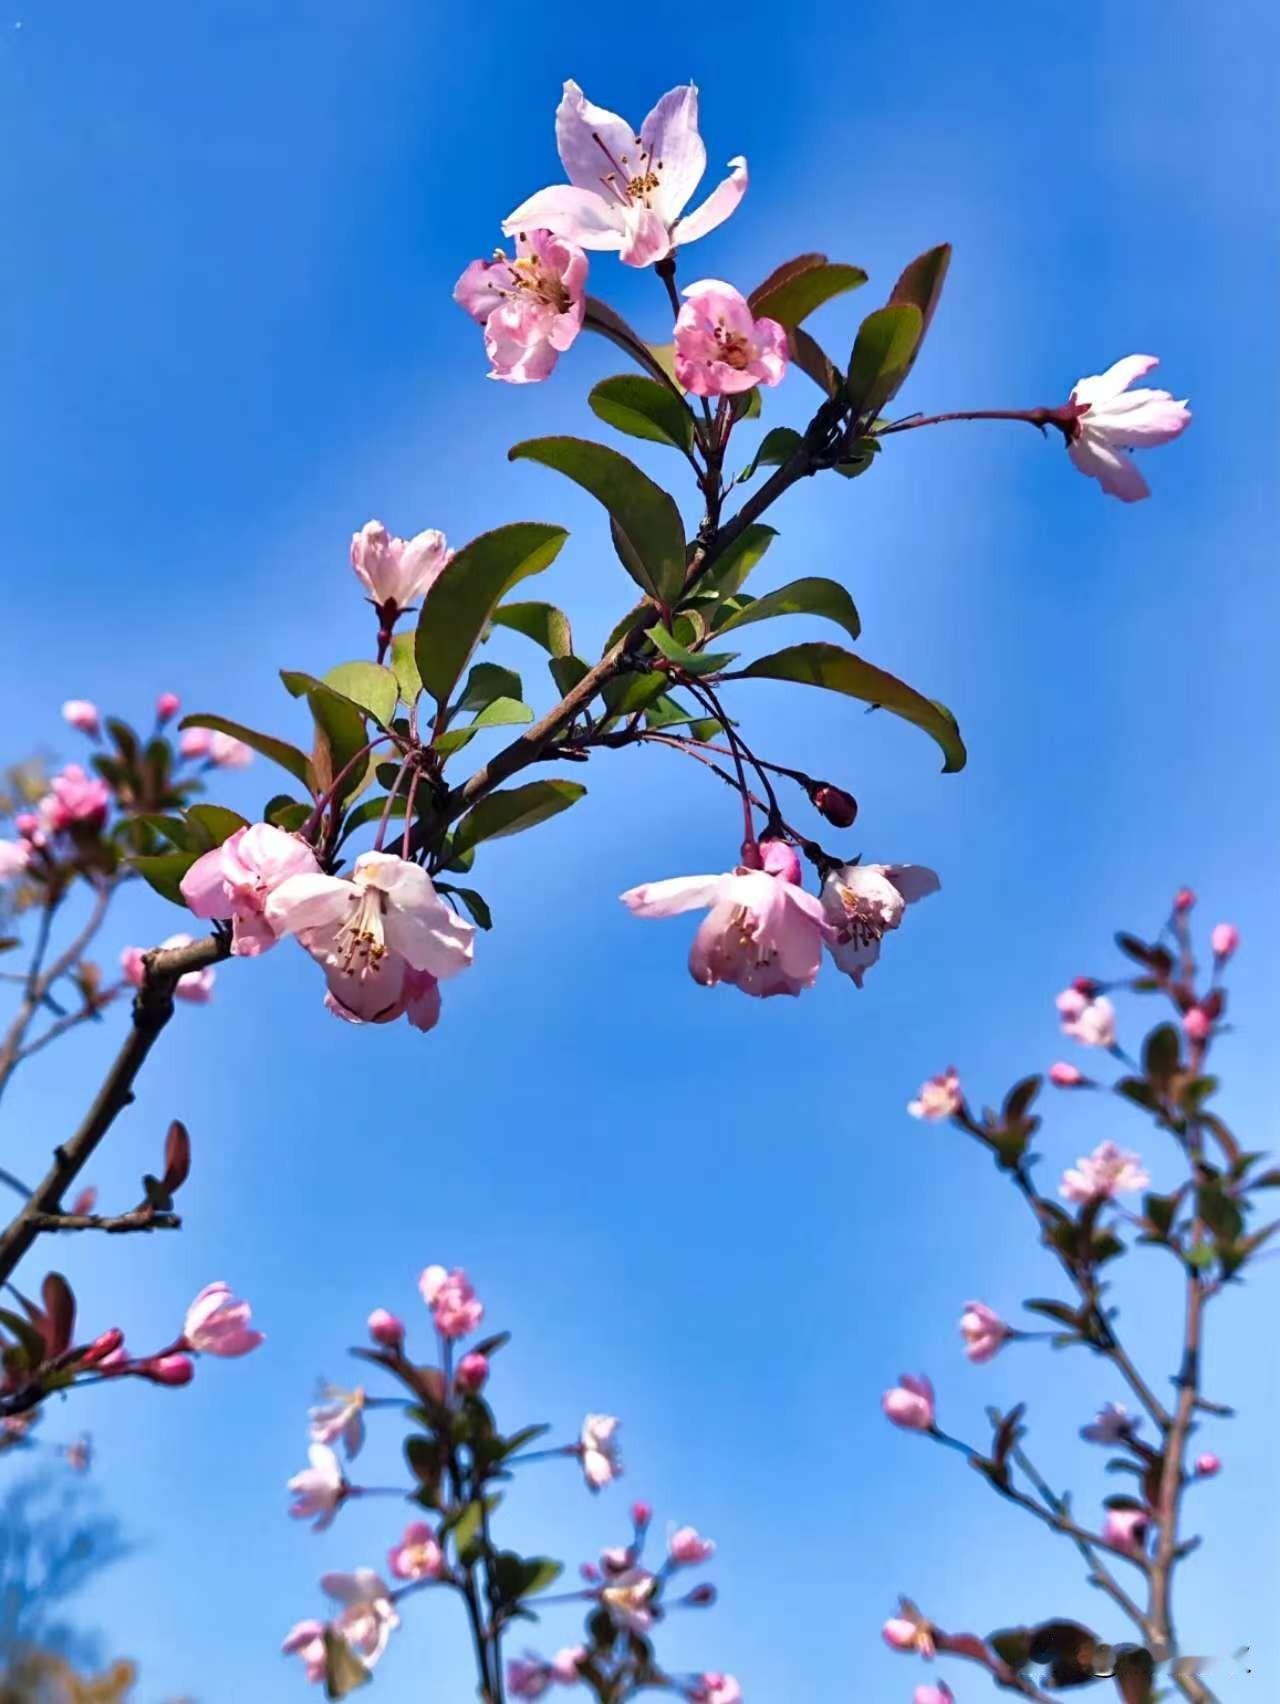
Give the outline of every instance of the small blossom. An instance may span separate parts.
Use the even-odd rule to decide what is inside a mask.
[[[477,260],[469,265],[454,288],[454,300],[483,327],[485,348],[491,364],[489,377],[513,383],[537,382],[549,376],[558,358],[574,342],[583,324],[588,261],[579,247],[543,228],[517,233],[515,258],[511,260],[499,249],[491,261]]]
[[[391,1632],[400,1625],[400,1619],[391,1599],[389,1587],[372,1569],[360,1568],[351,1573],[335,1573],[322,1576],[320,1584],[326,1593],[344,1606],[332,1623],[333,1630],[347,1643],[367,1668],[373,1669],[384,1653]]]
[[[1196,1045],[1201,1045],[1209,1039],[1213,1030],[1213,1020],[1201,1006],[1196,1005],[1185,1011],[1181,1021],[1183,1030],[1189,1041]]]
[[[904,1429],[926,1431],[933,1427],[935,1419],[935,1397],[931,1382],[923,1375],[902,1375],[899,1385],[886,1392],[882,1398],[882,1410],[891,1422]]]
[[[958,1325],[966,1343],[965,1355],[974,1363],[983,1363],[992,1359],[1011,1335],[1010,1327],[988,1306],[978,1301],[969,1301]]]
[[[428,1266],[419,1279],[420,1294],[431,1310],[436,1328],[442,1336],[451,1340],[463,1337],[474,1331],[484,1317],[484,1307],[477,1297],[474,1289],[462,1268],[447,1272],[442,1266]]]
[[[1062,1176],[1059,1192],[1064,1199],[1079,1203],[1111,1198],[1117,1194],[1142,1190],[1150,1181],[1149,1175],[1142,1169],[1140,1155],[1120,1149],[1113,1141],[1105,1141],[1089,1155],[1078,1158],[1075,1168],[1068,1169]]]
[[[715,1552],[715,1543],[704,1538],[691,1525],[676,1529],[668,1541],[668,1552],[672,1562],[683,1565],[697,1565],[709,1559]]]
[[[866,971],[878,961],[884,934],[901,926],[908,906],[940,890],[940,878],[924,865],[849,865],[830,872],[823,881],[822,902],[829,923],[835,929],[835,940],[827,942],[835,964],[861,988]]]
[[[735,1677],[717,1672],[706,1672],[701,1675],[688,1695],[692,1704],[742,1704],[743,1694],[740,1684]]]
[[[211,1000],[216,974],[212,965],[201,969],[184,973],[179,979],[174,991],[176,996],[191,1003],[204,1004]],[[131,945],[122,951],[120,962],[125,981],[135,987],[141,987],[145,977],[145,953],[150,950]],[[159,943],[160,951],[192,945],[193,937],[185,933],[177,933]]]
[[[954,1067],[949,1067],[946,1071],[922,1084],[917,1098],[908,1103],[907,1110],[911,1116],[928,1121],[940,1121],[953,1116],[963,1107],[963,1095],[959,1077]]]
[[[1080,1436],[1086,1441],[1109,1445],[1127,1441],[1141,1424],[1141,1417],[1130,1415],[1122,1404],[1108,1403],[1099,1412],[1096,1420],[1081,1429]]]
[[[549,1666],[552,1677],[561,1684],[575,1684],[579,1678],[579,1671],[582,1664],[588,1660],[589,1653],[583,1645],[561,1648],[551,1659]]]
[[[541,1697],[550,1687],[552,1678],[548,1665],[534,1655],[509,1659],[506,1670],[507,1691],[513,1698],[534,1699]]]
[[[934,1683],[926,1683],[917,1687],[913,1694],[913,1704],[955,1704],[955,1695],[944,1680]]]
[[[102,779],[89,776],[80,765],[67,765],[52,781],[49,793],[40,802],[38,810],[50,829],[55,832],[70,828],[74,825],[90,830],[100,828],[105,820],[111,799],[110,789]]]
[[[631,1518],[634,1526],[639,1529],[647,1528],[652,1519],[652,1506],[646,1501],[635,1501],[631,1506]]]
[[[789,360],[787,332],[777,321],[766,317],[755,319],[746,300],[733,286],[717,280],[705,279],[687,287],[675,325],[674,350],[676,378],[690,394],[708,397],[742,393],[758,385],[775,386],[785,377]]]
[[[439,1577],[444,1568],[444,1558],[442,1550],[431,1527],[425,1521],[407,1524],[399,1543],[391,1548],[388,1554],[389,1570],[395,1578],[408,1581]]]
[[[252,748],[242,740],[220,731],[214,731],[209,742],[208,753],[211,762],[218,768],[244,768],[252,763],[254,755]]]
[[[250,1327],[251,1305],[235,1297],[226,1282],[216,1282],[202,1288],[186,1313],[183,1335],[185,1346],[198,1352],[223,1357],[237,1357],[248,1353],[264,1341],[263,1334]]]
[[[1075,987],[1071,987],[1057,996],[1055,1003],[1062,1019],[1062,1032],[1085,1045],[1112,1048],[1116,1042],[1115,1010],[1110,1000],[1101,995],[1090,998]]]
[[[295,1519],[309,1519],[314,1516],[314,1530],[321,1531],[330,1525],[347,1493],[347,1483],[338,1457],[330,1447],[313,1442],[308,1451],[310,1466],[289,1479],[287,1487],[296,1499],[288,1512]]]
[[[1102,1536],[1109,1542],[1135,1555],[1143,1555],[1151,1523],[1150,1517],[1144,1510],[1131,1508],[1108,1509],[1102,1528]]]
[[[1195,906],[1197,897],[1194,891],[1184,886],[1176,892],[1172,904],[1172,908],[1175,914],[1181,916],[1186,914]]]
[[[600,1601],[616,1625],[636,1633],[645,1633],[653,1623],[653,1614],[649,1606],[656,1590],[657,1582],[655,1576],[644,1568],[634,1567],[616,1576],[600,1591]]]
[[[313,851],[302,839],[261,821],[236,830],[224,843],[199,857],[182,878],[181,893],[192,913],[203,919],[232,919],[232,953],[238,956],[255,956],[276,945],[277,932],[266,916],[266,904],[272,893],[290,876],[319,874],[320,868]]]
[[[1050,1080],[1057,1086],[1065,1088],[1085,1086],[1089,1080],[1077,1067],[1069,1063],[1060,1061],[1053,1064],[1048,1073]]]
[[[936,1648],[931,1623],[923,1617],[908,1600],[901,1599],[899,1614],[888,1619],[882,1626],[882,1638],[892,1649],[903,1652],[915,1652],[927,1660],[933,1659]]]
[[[617,1417],[600,1414],[588,1414],[583,1421],[578,1448],[587,1485],[593,1491],[598,1491],[621,1475],[623,1470],[616,1436],[621,1423]]]
[[[169,1353],[138,1363],[135,1370],[142,1376],[162,1386],[179,1387],[190,1383],[194,1376],[194,1363],[187,1354]],[[99,1366],[106,1367],[109,1356]]]
[[[603,1575],[610,1578],[616,1577],[630,1570],[634,1560],[634,1552],[630,1546],[619,1545],[607,1548],[601,1553],[600,1562]]]
[[[62,718],[71,726],[93,738],[97,737],[101,730],[101,720],[98,708],[91,701],[71,699],[65,702],[62,707]]]
[[[453,557],[442,531],[428,529],[407,540],[390,534],[381,521],[371,520],[352,537],[350,556],[351,566],[375,604],[381,607],[389,605],[400,611],[426,594]]]
[[[616,250],[625,264],[642,267],[664,259],[678,245],[703,236],[730,216],[747,188],[747,163],[740,155],[730,162],[731,174],[695,211],[685,216],[684,209],[705,171],[706,151],[698,130],[698,91],[694,85],[678,86],[663,97],[651,111],[638,132],[621,117],[588,101],[575,81],[566,81],[556,117],[557,146],[569,183],[540,190],[517,208],[501,225],[507,236],[544,227],[587,250]]]
[[[177,713],[181,706],[181,701],[178,695],[172,692],[166,691],[159,694],[156,699],[155,708],[157,720],[162,725],[171,720]]]
[[[487,1357],[483,1354],[472,1352],[462,1357],[458,1364],[455,1378],[460,1389],[470,1394],[476,1394],[484,1387],[489,1375],[489,1363]]]
[[[1079,471],[1098,480],[1104,491],[1128,503],[1151,495],[1145,479],[1126,452],[1164,444],[1180,436],[1192,419],[1185,400],[1177,401],[1168,391],[1146,388],[1131,390],[1127,387],[1159,364],[1156,356],[1132,355],[1119,360],[1102,374],[1078,380],[1069,397],[1078,412],[1070,433],[1068,454]]]
[[[403,1346],[405,1331],[404,1324],[399,1318],[383,1308],[378,1308],[372,1311],[367,1322],[368,1331],[372,1340],[385,1348],[397,1350]]]
[[[1224,961],[1233,955],[1239,946],[1240,934],[1237,926],[1227,923],[1220,923],[1213,928],[1211,935],[1211,946],[1213,953],[1218,960]]]
[[[0,881],[7,880],[23,873],[30,863],[33,848],[29,840],[0,839]]]
[[[1210,1451],[1198,1455],[1194,1464],[1195,1473],[1201,1477],[1210,1477],[1217,1474],[1220,1470],[1222,1465],[1219,1457]]]
[[[191,727],[183,730],[180,735],[178,745],[180,755],[185,758],[193,759],[208,758],[210,754],[213,736],[211,730],[200,727]]]
[[[321,1394],[323,1399],[309,1410],[309,1437],[316,1443],[332,1446],[341,1441],[349,1460],[356,1457],[363,1445],[365,1437],[364,1412],[366,1394],[361,1386],[351,1390],[324,1384]]]
[[[282,1654],[297,1654],[304,1664],[307,1680],[313,1684],[325,1680],[327,1665],[324,1624],[318,1620],[310,1619],[295,1624],[286,1635],[281,1647]]]
[[[74,1471],[82,1473],[88,1470],[92,1457],[92,1441],[87,1435],[83,1435],[64,1448],[63,1453],[69,1466]]]

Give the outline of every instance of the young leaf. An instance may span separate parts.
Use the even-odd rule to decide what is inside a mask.
[[[736,483],[745,483],[752,478],[761,466],[781,466],[787,461],[803,441],[802,435],[792,427],[780,426],[770,430],[762,440],[752,460],[737,477]]]
[[[492,612],[492,625],[503,626],[519,632],[541,646],[555,659],[572,655],[572,635],[568,617],[558,608],[548,603],[531,601],[502,604]]]
[[[489,727],[514,725],[532,722],[535,713],[528,705],[517,699],[503,696],[493,699],[476,715],[471,723],[463,727],[455,727],[438,736],[433,742],[434,749],[443,756],[452,755],[469,743],[474,736]]]
[[[687,673],[696,676],[718,672],[736,659],[737,653],[717,653],[693,652],[682,645],[658,624],[649,630],[649,637],[658,651],[666,658]]]
[[[914,350],[907,364],[908,374],[927,334],[940,297],[950,263],[952,250],[949,243],[930,249],[913,261],[903,272],[890,295],[889,305],[914,304],[921,312],[921,326]]]
[[[906,378],[923,334],[922,310],[910,302],[885,307],[869,315],[860,328],[853,349],[846,385],[846,393],[853,415],[863,418],[874,418],[894,396]]]
[[[528,440],[511,448],[509,459],[529,459],[558,470],[590,492],[607,509],[625,548],[624,565],[645,591],[669,607],[683,591],[686,560],[683,524],[673,498],[624,456],[601,444],[566,436]],[[436,584],[437,588],[449,579],[448,570]],[[424,616],[436,589],[432,590],[424,607]]]
[[[324,676],[324,683],[340,693],[373,716],[378,723],[385,726],[391,720],[400,694],[397,678],[392,670],[367,661],[355,661],[337,665]]]
[[[753,316],[773,318],[790,332],[825,302],[865,284],[868,275],[862,268],[846,264],[829,262],[824,254],[805,254],[784,263],[750,294],[748,300]]]
[[[717,635],[749,623],[784,615],[797,614],[822,616],[838,624],[855,640],[860,635],[860,620],[855,606],[846,589],[836,581],[823,577],[805,577],[754,599],[733,613],[716,628]]]
[[[944,774],[962,769],[968,756],[953,715],[942,706],[926,698],[895,677],[838,646],[818,641],[796,645],[759,659],[727,678],[765,678],[793,681],[835,691],[889,711],[918,726],[933,737],[945,755]]]
[[[322,786],[330,786],[368,741],[364,710],[340,691],[304,671],[281,670],[281,681],[294,697],[305,696],[316,726],[316,747],[313,759],[313,773]],[[345,800],[360,792],[370,765],[355,763],[339,787],[339,800]]]
[[[687,451],[693,444],[694,422],[689,409],[669,387],[653,379],[627,373],[601,380],[589,393],[588,402],[594,413],[608,424],[633,437],[664,444]]]
[[[295,746],[218,715],[203,713],[193,713],[183,718],[178,727],[183,729],[198,727],[224,733],[241,741],[284,768],[307,787],[311,788],[311,769],[308,757]]]
[[[174,851],[151,855],[136,855],[126,860],[156,892],[173,903],[185,909],[187,905],[180,891],[181,880],[196,861],[200,854],[193,852]]]
[[[566,780],[538,780],[519,787],[500,790],[479,801],[456,825],[452,845],[455,855],[474,847],[481,842],[521,832],[542,822],[568,808],[586,793],[586,787]]]
[[[542,523],[523,522],[505,525],[477,537],[461,549],[431,587],[423,603],[415,637],[415,659],[421,681],[438,703],[445,705],[500,602],[516,583],[546,568],[554,560],[568,535],[564,529]]]
[[[455,709],[478,711],[499,698],[522,699],[523,688],[520,676],[514,671],[492,663],[483,662],[473,665]]]

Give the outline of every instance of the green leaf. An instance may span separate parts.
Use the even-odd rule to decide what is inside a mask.
[[[733,613],[716,628],[717,635],[749,623],[789,614],[815,615],[827,618],[840,626],[855,640],[860,635],[860,620],[855,606],[846,589],[836,581],[823,577],[807,577],[792,582],[774,591],[763,594]]]
[[[788,333],[791,352],[795,364],[823,390],[826,395],[834,397],[842,390],[846,377],[817,341],[801,327]]]
[[[370,1672],[355,1654],[345,1639],[330,1626],[325,1626],[323,1633],[325,1656],[325,1697],[331,1700],[340,1700],[372,1679]]]
[[[765,434],[752,460],[737,477],[736,483],[745,483],[752,478],[761,466],[782,466],[803,442],[803,436],[792,427],[780,426],[772,429]]]
[[[715,591],[725,596],[731,595],[740,589],[754,568],[764,556],[777,534],[776,529],[762,523],[753,523],[747,527],[714,561],[700,577],[697,586],[698,592]]]
[[[280,678],[293,697],[305,696],[316,726],[316,750],[312,760],[315,779],[323,789],[329,787],[368,741],[364,710],[340,691],[304,671],[280,670]],[[355,763],[339,786],[338,795],[339,802],[354,796],[364,784],[371,764]]]
[[[920,308],[911,302],[881,308],[863,320],[854,345],[846,386],[846,393],[853,415],[871,419],[879,414],[905,381],[923,334],[923,319]]]
[[[1018,1672],[1029,1663],[1032,1638],[1031,1630],[1027,1626],[996,1631],[988,1636],[986,1642],[1009,1667]]]
[[[687,451],[693,446],[694,422],[689,409],[671,389],[655,380],[638,375],[626,374],[603,379],[591,390],[587,400],[594,413],[615,428],[636,438],[662,443]]]
[[[574,655],[555,657],[550,660],[548,666],[555,684],[561,695],[565,696],[576,687],[590,671],[590,666],[582,659]]]
[[[435,884],[437,891],[451,895],[460,900],[477,926],[485,930],[492,929],[492,916],[488,904],[476,890],[438,881]]]
[[[1060,1324],[1074,1329],[1079,1327],[1078,1311],[1067,1304],[1049,1299],[1035,1299],[1026,1301],[1023,1305],[1026,1310],[1051,1319]]]
[[[478,711],[498,698],[513,698],[519,701],[523,696],[523,686],[520,676],[514,671],[488,661],[473,665],[462,693],[454,709]]]
[[[310,761],[304,753],[293,745],[218,715],[203,713],[194,713],[183,718],[179,725],[180,729],[198,727],[224,733],[242,741],[260,754],[265,756],[285,769],[310,789],[312,784]]]
[[[1159,1086],[1167,1083],[1179,1069],[1181,1049],[1178,1031],[1170,1022],[1158,1026],[1149,1033],[1144,1042],[1142,1059],[1144,1073],[1152,1084]]]
[[[644,590],[667,606],[678,600],[684,585],[686,559],[683,525],[674,499],[630,461],[610,448],[585,440],[566,436],[535,439],[516,445],[509,453],[509,459],[529,459],[558,470],[588,490],[607,509],[625,548],[625,565]],[[436,583],[438,588],[450,578],[448,570]]]
[[[828,261],[825,255],[815,253],[802,255],[784,263],[750,294],[748,301],[754,316],[774,319],[790,331],[826,302],[867,282],[867,273],[859,267]]]
[[[498,697],[487,704],[468,725],[451,729],[439,736],[432,742],[435,750],[444,756],[452,755],[469,743],[476,734],[489,727],[530,723],[535,716],[531,707],[516,698]]]
[[[649,630],[649,637],[655,647],[664,657],[687,673],[696,676],[718,672],[737,658],[737,653],[718,653],[694,652],[682,645],[658,624]]]
[[[415,658],[421,681],[438,703],[445,705],[501,600],[520,581],[545,569],[555,559],[568,535],[564,529],[543,523],[523,522],[506,525],[481,535],[462,548],[432,585],[424,599],[416,631]]]
[[[944,752],[943,773],[962,769],[968,757],[955,720],[946,708],[926,698],[900,680],[838,646],[818,641],[794,646],[758,659],[728,678],[765,678],[790,681],[822,687],[888,710],[926,731]]]
[[[36,1326],[24,1317],[6,1309],[0,1309],[0,1326],[7,1330],[21,1348],[28,1368],[34,1368],[42,1365],[46,1357],[46,1346],[44,1336]]]
[[[393,635],[390,658],[392,672],[397,680],[400,698],[406,705],[411,706],[416,702],[423,689],[422,679],[418,671],[415,653],[415,633],[407,630]]]
[[[556,1581],[563,1571],[563,1564],[555,1560],[544,1557],[524,1558],[524,1583],[519,1596],[524,1597],[532,1596],[545,1590]]]
[[[483,1504],[477,1500],[469,1503],[463,1511],[452,1529],[455,1546],[460,1556],[469,1549],[480,1533],[484,1515]]]
[[[572,635],[568,617],[557,607],[545,602],[516,602],[500,605],[493,613],[491,619],[494,625],[503,626],[519,632],[541,646],[555,659],[572,655]]]
[[[914,304],[921,314],[920,332],[903,377],[909,373],[929,328],[940,297],[951,259],[951,245],[947,243],[930,249],[913,261],[903,272],[890,295],[889,305]]]
[[[159,895],[186,909],[186,903],[181,893],[180,882],[201,854],[194,852],[174,851],[151,855],[136,855],[126,860]]]
[[[245,818],[230,809],[210,803],[198,803],[187,808],[186,815],[187,820],[196,824],[207,839],[208,849],[220,845],[241,828],[249,826]]]
[[[400,694],[397,677],[391,669],[366,661],[354,661],[338,665],[325,674],[324,683],[343,695],[362,709],[368,711],[383,727],[391,721]]]
[[[553,817],[569,807],[585,794],[586,787],[560,778],[536,781],[516,788],[500,790],[479,801],[459,822],[454,832],[452,846],[455,854],[468,850],[481,842],[521,832]]]

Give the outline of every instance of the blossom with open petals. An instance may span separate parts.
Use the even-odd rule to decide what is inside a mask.
[[[884,1393],[882,1400],[882,1411],[891,1422],[903,1429],[927,1431],[933,1427],[935,1418],[935,1397],[931,1381],[923,1375],[902,1375],[898,1386]]]
[[[822,894],[823,909],[836,935],[827,945],[836,964],[861,989],[865,973],[879,958],[884,934],[900,926],[908,906],[940,890],[939,876],[928,867],[913,865],[844,865],[825,876]]]
[[[965,1103],[959,1077],[954,1067],[949,1067],[946,1071],[923,1083],[916,1098],[908,1103],[907,1110],[911,1116],[928,1121],[939,1121],[954,1116]]]
[[[958,1325],[966,1345],[965,1354],[975,1364],[991,1360],[1011,1335],[1010,1327],[987,1305],[979,1301],[969,1301]]]
[[[383,1024],[405,1017],[410,1025],[424,1032],[431,1031],[439,1021],[442,1005],[438,981],[431,973],[406,966],[398,998],[371,1013],[362,1014],[352,1010],[344,1002],[335,986],[335,978],[331,974],[323,1003],[331,1014],[352,1025],[358,1025],[368,1022]]]
[[[945,1680],[936,1682],[922,1684],[914,1690],[912,1704],[955,1704],[955,1695]]]
[[[100,732],[101,720],[99,709],[91,701],[71,699],[65,702],[62,707],[62,717],[69,725],[95,739]]]
[[[55,832],[76,827],[92,830],[103,826],[111,800],[111,792],[106,782],[98,777],[88,775],[80,765],[67,765],[50,783],[50,791],[39,803],[37,808],[48,829]]]
[[[186,1346],[198,1352],[231,1358],[246,1354],[264,1341],[263,1334],[250,1326],[251,1308],[249,1303],[236,1297],[225,1282],[214,1282],[204,1287],[191,1304],[185,1317],[183,1337]]]
[[[515,257],[511,260],[499,249],[490,260],[473,260],[454,288],[454,300],[483,327],[485,348],[491,364],[489,377],[513,383],[536,382],[546,378],[581,330],[585,313],[585,288],[589,264],[580,247],[545,228],[517,232]]]
[[[743,1696],[742,1688],[734,1676],[718,1672],[706,1672],[699,1676],[688,1696],[692,1704],[742,1704]]]
[[[179,978],[174,991],[176,997],[192,1003],[205,1004],[211,1000],[215,981],[215,967],[207,966],[201,969],[186,972]],[[149,950],[136,946],[129,946],[122,950],[120,961],[123,977],[130,986],[141,987],[145,977],[145,953]],[[177,933],[159,943],[159,950],[172,949],[191,945],[193,937],[185,933]]]
[[[583,1421],[578,1449],[587,1485],[593,1491],[598,1491],[623,1473],[619,1447],[616,1436],[621,1423],[616,1417],[600,1414],[588,1414]]]
[[[391,1632],[400,1625],[400,1618],[392,1601],[390,1588],[373,1569],[360,1568],[350,1573],[333,1573],[322,1576],[320,1583],[324,1592],[344,1606],[331,1624],[334,1632],[344,1639],[366,1668],[372,1669],[384,1653]]]
[[[283,1654],[297,1654],[304,1664],[307,1681],[314,1683],[322,1682],[325,1678],[327,1665],[324,1623],[313,1618],[296,1623],[286,1635],[281,1646]]]
[[[1113,1141],[1104,1141],[1090,1155],[1080,1157],[1075,1166],[1063,1174],[1059,1192],[1064,1199],[1079,1203],[1114,1197],[1118,1193],[1133,1192],[1144,1189],[1151,1180],[1143,1169],[1139,1155],[1119,1148]]]
[[[379,520],[370,520],[352,537],[350,555],[352,568],[377,606],[393,605],[400,611],[426,594],[453,557],[443,533],[434,529],[424,530],[410,539],[393,536]]]
[[[696,932],[689,957],[690,975],[704,987],[726,982],[755,997],[797,993],[813,984],[820,967],[822,942],[832,936],[821,901],[799,885],[799,864],[792,849],[774,841],[761,845],[764,869],[737,868],[724,874],[681,877],[644,884],[623,893],[620,900],[638,917],[667,917],[703,907],[709,912]]]
[[[198,918],[232,920],[232,953],[238,956],[255,956],[276,945],[277,933],[265,914],[266,900],[283,881],[294,875],[319,873],[320,867],[310,846],[296,836],[263,821],[237,829],[220,845],[199,857],[185,874],[180,885],[184,900]]]
[[[320,1399],[309,1411],[309,1435],[313,1442],[331,1446],[341,1442],[349,1459],[354,1459],[362,1447],[365,1439],[364,1413],[366,1394],[361,1386],[351,1390],[326,1384],[321,1387]]]
[[[393,1008],[404,1009],[406,976],[412,969],[442,980],[466,968],[472,961],[474,929],[437,894],[429,876],[420,866],[390,854],[370,851],[357,858],[350,880],[316,873],[290,876],[267,897],[266,918],[277,933],[292,933],[324,967],[331,993],[348,1014],[361,1021],[383,1021]]]
[[[697,1565],[707,1560],[714,1554],[716,1546],[713,1542],[704,1538],[691,1525],[675,1529],[668,1541],[668,1553],[672,1562],[684,1565]]]
[[[704,236],[730,216],[747,190],[747,162],[740,155],[730,161],[731,173],[690,215],[683,211],[706,170],[706,150],[698,130],[698,92],[694,84],[679,86],[663,96],[645,119],[639,134],[621,117],[588,101],[575,81],[566,81],[556,117],[557,146],[570,183],[540,190],[522,204],[502,224],[507,236],[543,227],[587,250],[616,250],[625,264],[643,266],[665,259],[676,246]]]
[[[540,1698],[549,1690],[553,1679],[549,1665],[531,1652],[523,1657],[509,1659],[506,1668],[506,1691],[513,1698],[530,1700]]]
[[[295,1499],[289,1510],[290,1516],[300,1519],[314,1519],[314,1531],[324,1530],[331,1524],[339,1507],[347,1494],[348,1487],[341,1465],[334,1451],[326,1445],[313,1443],[308,1450],[310,1466],[292,1477],[286,1486],[293,1494]]]
[[[657,1587],[656,1577],[643,1567],[632,1567],[615,1576],[600,1591],[600,1601],[616,1625],[636,1633],[645,1633],[652,1624],[654,1618],[650,1605]]]
[[[913,1652],[928,1660],[932,1659],[936,1650],[933,1626],[907,1598],[899,1598],[899,1613],[885,1621],[882,1627],[882,1636],[891,1649],[904,1652]]]
[[[1069,433],[1068,454],[1080,472],[1097,479],[1104,491],[1128,503],[1150,496],[1149,486],[1127,451],[1164,444],[1180,436],[1192,419],[1185,400],[1178,401],[1167,391],[1148,388],[1127,388],[1158,365],[1158,357],[1134,354],[1118,361],[1103,373],[1078,380],[1069,400],[1079,411]]]
[[[745,298],[732,285],[708,278],[683,289],[685,300],[675,321],[674,358],[677,381],[691,394],[707,397],[741,393],[758,385],[775,386],[784,378],[789,361],[788,335],[782,325],[769,317],[755,318]]]
[[[434,1532],[427,1522],[417,1521],[407,1525],[399,1542],[390,1549],[388,1556],[389,1569],[393,1576],[402,1580],[416,1580],[439,1577],[444,1567],[444,1554]]]
[[[484,1307],[466,1273],[461,1268],[448,1271],[438,1264],[425,1268],[419,1279],[419,1291],[431,1311],[436,1328],[443,1337],[453,1340],[466,1336],[477,1328],[484,1316]]]
[[[1056,997],[1055,1004],[1060,1015],[1062,1032],[1085,1045],[1110,1049],[1116,1045],[1116,1013],[1112,1002],[1104,995],[1089,995],[1072,985]]]

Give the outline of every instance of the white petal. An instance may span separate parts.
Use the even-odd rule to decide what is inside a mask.
[[[1112,447],[1086,431],[1082,437],[1068,446],[1068,453],[1075,466],[1083,473],[1098,480],[1106,492],[1128,503],[1150,496],[1150,488],[1129,455]]]
[[[883,865],[883,873],[908,903],[914,903],[940,890],[940,878],[933,870],[923,866],[907,865]]]
[[[277,932],[296,934],[304,930],[330,933],[341,927],[358,897],[355,887],[347,880],[316,873],[288,877],[270,896],[264,911]]]
[[[731,172],[693,212],[680,220],[673,230],[673,242],[678,245],[700,238],[725,221],[736,209],[748,187],[748,169],[745,157],[739,156],[729,162]]]
[[[636,163],[636,132],[621,116],[588,101],[574,80],[566,80],[556,115],[556,136],[560,157],[572,185],[598,193],[606,192],[603,181],[610,172],[623,179],[633,174]]]
[[[704,174],[706,167],[706,150],[698,129],[698,91],[694,84],[678,86],[662,97],[643,122],[641,138],[648,155],[648,166],[659,176],[659,186],[653,205],[668,225],[679,216]]]
[[[640,885],[623,893],[619,898],[634,914],[641,917],[668,917],[712,905],[723,877],[719,875],[700,875],[674,878]]]
[[[1100,404],[1114,399],[1131,384],[1158,365],[1158,357],[1143,355],[1131,355],[1116,362],[1102,374],[1089,376],[1079,380],[1072,391],[1073,400],[1083,404]]]
[[[502,231],[509,236],[534,229],[545,228],[585,249],[616,250],[621,246],[625,205],[607,200],[602,194],[566,185],[556,185],[537,191],[502,222]]]

